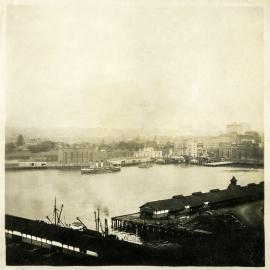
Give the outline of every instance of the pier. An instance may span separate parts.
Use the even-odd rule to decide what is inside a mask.
[[[230,181],[229,186],[225,190],[214,189],[204,193],[200,192],[195,192],[188,196],[178,195],[174,195],[171,199],[159,200],[146,203],[140,207],[140,212],[136,213],[119,216],[112,218],[112,228],[125,231],[125,230],[137,233],[139,231],[146,232],[150,231],[154,233],[172,235],[191,235],[198,234],[203,235],[208,234],[212,234],[212,230],[210,224],[217,224],[217,220],[224,214],[224,209],[231,209],[223,218],[223,220],[228,219],[228,223],[239,223],[232,212],[235,212],[231,210],[241,205],[252,205],[252,202],[262,201],[264,198],[264,182],[258,184],[252,183],[245,186],[241,186],[237,184],[237,180],[234,176]],[[197,222],[202,222],[202,226],[196,226]]]
[[[205,166],[212,167],[227,166],[235,164],[235,162],[229,161],[221,161],[223,162],[218,162],[204,163],[203,165]]]
[[[123,231],[131,232],[137,234],[145,234],[145,233],[154,235],[158,237],[163,236],[167,238],[180,238],[183,240],[188,237],[189,238],[209,235],[213,234],[211,232],[197,229],[191,230],[186,227],[185,228],[185,224],[195,219],[198,215],[197,213],[187,218],[186,217],[178,219],[140,219],[140,213],[134,213],[132,214],[124,215],[120,216],[112,217],[111,222],[112,229]]]

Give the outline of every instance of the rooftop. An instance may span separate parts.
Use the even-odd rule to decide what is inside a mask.
[[[264,182],[261,182],[258,184],[253,183],[246,186],[237,185],[237,180],[233,177],[230,184],[227,189],[222,190],[216,189],[204,193],[200,192],[195,192],[190,195],[186,196],[180,195],[176,195],[169,199],[148,202],[140,207],[142,209],[147,210],[147,209],[155,211],[169,210],[170,211],[180,211],[184,210],[187,206],[193,208],[200,207],[206,204],[214,204],[237,199],[254,198],[263,198],[264,186]]]

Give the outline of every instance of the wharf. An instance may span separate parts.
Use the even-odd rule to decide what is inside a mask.
[[[251,161],[239,160],[236,160],[232,161],[225,161],[213,162],[203,163],[203,166],[214,167],[224,166],[237,167],[263,167],[264,165],[265,164],[261,161]]]
[[[213,233],[203,230],[199,230],[197,229],[191,230],[184,225],[198,217],[198,212],[188,217],[184,216],[176,219],[140,219],[140,213],[134,213],[130,214],[112,217],[111,220],[111,225],[113,229],[121,230],[126,231],[124,230],[136,232],[140,231],[156,233],[159,235],[182,236],[181,237],[188,234],[189,236],[196,235],[208,235]]]
[[[83,165],[75,164],[49,164],[46,166],[50,169],[75,169],[78,170],[76,169],[80,170],[82,166]]]
[[[206,163],[202,164],[205,166],[212,167],[224,166],[231,165],[235,164],[235,162],[229,161],[223,161],[221,162],[216,162]]]

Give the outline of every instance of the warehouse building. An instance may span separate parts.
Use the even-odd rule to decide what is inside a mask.
[[[189,214],[199,212],[206,209],[224,207],[237,204],[263,199],[264,195],[264,185],[263,181],[258,184],[253,183],[246,186],[242,186],[238,185],[235,176],[230,181],[228,188],[223,190],[215,189],[209,191],[205,193],[199,192],[195,192],[188,196],[178,195],[173,196],[171,199],[160,200],[151,202],[148,202],[140,207],[140,218],[173,218],[177,216],[180,216],[186,213]]]

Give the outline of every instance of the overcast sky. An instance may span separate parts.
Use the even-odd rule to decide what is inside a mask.
[[[93,127],[150,129],[165,130],[192,131],[223,130],[226,124],[234,121],[250,123],[255,129],[263,129],[263,12],[262,8],[246,7],[190,7],[159,1],[146,3],[141,2],[115,1],[113,5],[103,0],[103,5],[97,3],[85,6],[9,6],[7,13],[7,76],[8,88],[6,96],[8,126],[42,127]]]

